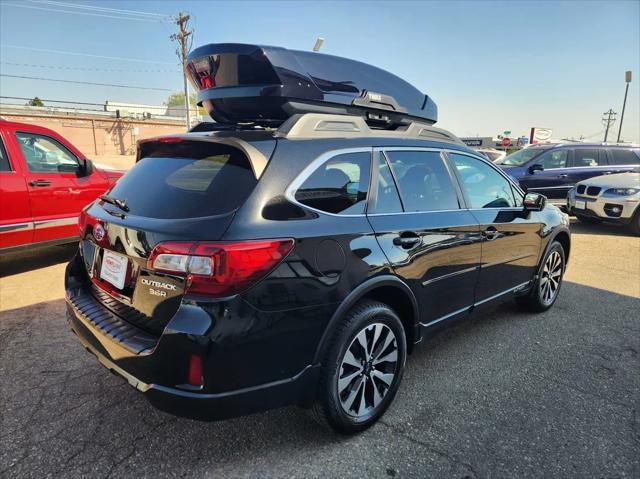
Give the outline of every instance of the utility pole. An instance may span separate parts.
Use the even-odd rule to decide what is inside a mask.
[[[617,115],[616,111],[615,113],[611,108],[607,111],[602,114],[608,116],[602,119],[604,126],[605,124],[605,129],[604,142],[606,142],[607,141],[608,133],[610,126],[615,122],[615,118],[611,117]]]
[[[179,29],[179,33],[171,35],[171,40],[179,42],[179,45],[176,52],[182,63],[186,114],[186,120],[187,130],[191,129],[190,112],[190,105],[187,79],[186,64],[187,54],[189,49],[187,46],[187,41],[194,31],[186,29],[191,15],[180,12],[175,19]]]
[[[624,117],[625,110],[628,92],[629,86],[632,76],[632,72],[630,71],[626,71],[625,74],[625,79],[626,85],[622,111],[621,116],[619,127],[619,130],[617,138],[617,143],[621,142],[620,141],[622,125]]]

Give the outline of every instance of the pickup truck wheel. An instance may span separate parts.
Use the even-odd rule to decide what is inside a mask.
[[[533,286],[527,295],[516,298],[517,304],[523,309],[535,312],[542,312],[547,310],[552,307],[558,296],[562,282],[566,263],[564,250],[560,242],[554,241],[548,250],[539,267],[537,278]]]
[[[313,415],[318,422],[344,434],[356,433],[368,428],[380,418],[393,400],[403,376],[406,357],[406,339],[401,321],[392,309],[384,303],[368,301],[362,301],[352,308],[334,332],[322,362],[322,369],[317,400],[312,409]]]

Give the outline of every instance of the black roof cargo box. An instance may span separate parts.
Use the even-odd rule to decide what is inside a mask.
[[[295,114],[312,112],[363,116],[369,123],[389,125],[417,121],[433,125],[437,120],[437,107],[430,98],[402,79],[382,69],[360,62],[335,56],[312,52],[289,50],[277,47],[230,43],[205,45],[192,51],[187,59],[187,73],[198,92],[198,101],[217,123],[255,123],[267,125],[278,125]]]

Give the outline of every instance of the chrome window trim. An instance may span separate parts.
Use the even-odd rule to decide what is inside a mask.
[[[302,208],[313,211],[317,213],[331,216],[347,218],[352,217],[362,217],[366,216],[366,212],[357,214],[347,214],[333,213],[317,209],[303,204],[296,200],[295,193],[309,177],[321,166],[328,161],[335,157],[343,154],[368,152],[370,155],[370,165],[372,165],[373,151],[373,147],[356,147],[327,151],[319,156],[303,169],[301,173],[291,182],[285,191],[285,198],[290,202]],[[367,201],[365,201],[365,207],[368,200],[368,195],[371,185],[369,184],[367,191]],[[371,182],[371,174],[370,176],[370,184]]]
[[[452,153],[462,154],[481,161],[490,166],[511,184],[524,198],[525,194],[517,183],[503,171],[487,160],[477,155],[461,150],[447,148],[427,147],[354,147],[327,151],[319,156],[303,169],[301,173],[289,184],[285,191],[285,198],[290,202],[302,208],[321,214],[337,217],[386,216],[412,214],[425,214],[466,211],[489,211],[493,210],[512,211],[522,211],[524,207],[510,207],[502,208],[498,207],[484,208],[466,208],[462,207],[455,209],[424,211],[406,211],[391,213],[369,213],[353,214],[338,214],[324,211],[303,204],[295,199],[295,192],[313,172],[323,164],[338,155],[350,153],[371,152],[372,172],[373,174],[373,154],[377,152],[386,155],[385,151],[420,151]],[[371,188],[371,179],[370,181],[368,195]]]

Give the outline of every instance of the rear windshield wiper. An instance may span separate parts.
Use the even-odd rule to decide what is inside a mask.
[[[113,198],[107,195],[100,195],[99,199],[110,204],[114,205],[123,211],[127,212],[129,211],[129,207],[127,206],[126,201],[115,198]]]

